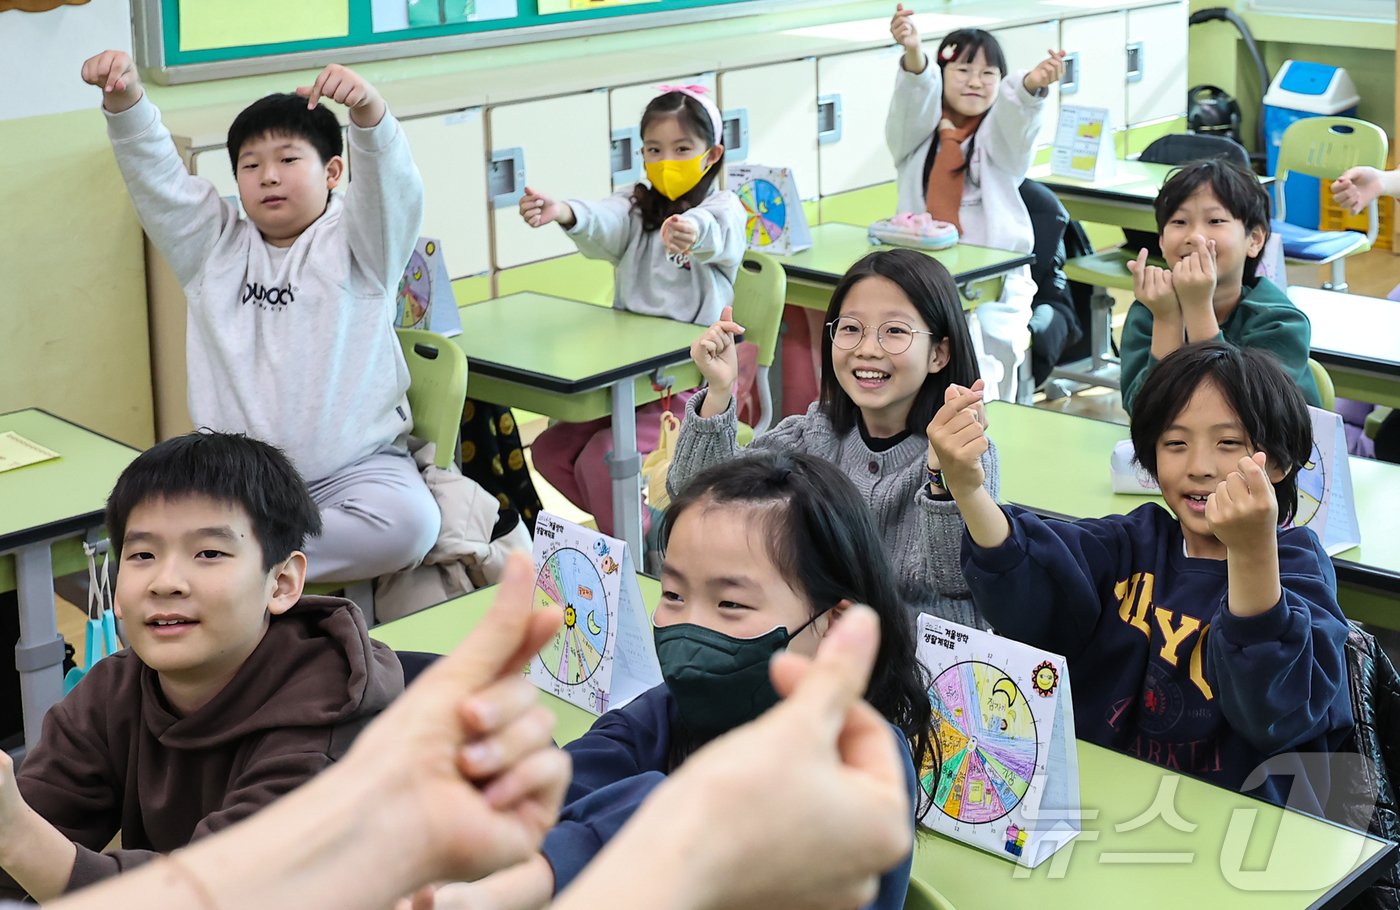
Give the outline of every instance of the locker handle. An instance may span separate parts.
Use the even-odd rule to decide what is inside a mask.
[[[747,108],[734,108],[722,112],[722,131],[726,162],[732,163],[744,161],[748,155],[749,131]]]
[[[523,147],[514,147],[503,149],[492,150],[488,175],[488,191],[493,208],[503,208],[516,205],[524,194],[525,182],[525,161]]]
[[[1078,77],[1079,73],[1079,52],[1069,52],[1064,59],[1065,69],[1060,85],[1060,91],[1062,95],[1076,93],[1079,87]]]
[[[641,179],[642,169],[642,156],[640,128],[636,126],[613,129],[611,136],[611,157],[612,181],[615,189],[629,183],[634,183]]]
[[[1145,49],[1143,41],[1130,42],[1126,47],[1126,81],[1132,83],[1141,81],[1144,77],[1144,63]]]
[[[829,144],[839,142],[842,136],[842,98],[840,94],[819,95],[817,108],[818,130],[818,144]]]

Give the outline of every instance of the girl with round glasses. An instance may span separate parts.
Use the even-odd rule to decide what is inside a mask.
[[[819,455],[838,466],[856,485],[872,514],[899,578],[901,600],[912,618],[921,611],[982,628],[988,627],[976,611],[959,563],[964,523],[942,483],[940,464],[927,439],[928,426],[948,398],[983,387],[955,283],[944,267],[920,251],[893,249],[868,254],[848,271],[832,294],[822,345],[821,395],[805,414],[789,417],[751,443],[752,449],[791,449]],[[738,372],[735,344],[742,330],[727,308],[720,321],[701,334],[690,351],[708,385],[690,400],[668,476],[668,488],[674,497],[703,469],[735,457],[739,452],[733,391]],[[983,457],[987,489],[995,499],[998,492],[997,454],[993,445]]]

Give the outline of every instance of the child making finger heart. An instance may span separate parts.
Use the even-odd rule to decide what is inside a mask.
[[[724,155],[720,112],[704,86],[664,86],[643,112],[640,129],[647,183],[636,183],[597,203],[555,199],[527,186],[519,205],[520,215],[530,227],[560,224],[585,257],[606,260],[615,266],[614,308],[703,325],[713,323],[734,299],[734,284],[745,249],[744,211],[736,195],[716,186]],[[599,531],[614,533],[611,480],[605,458],[611,451],[611,417],[582,423],[559,422],[540,435],[532,447],[534,465],[543,477],[577,506],[593,514]],[[638,449],[644,457],[659,445],[660,403],[639,407],[636,417]],[[644,528],[650,528],[650,513],[643,515]],[[677,396],[682,404],[689,393]]]
[[[1127,265],[1133,274],[1136,302],[1131,306],[1122,333],[1121,389],[1124,409],[1131,413],[1144,381],[1156,363],[1187,342],[1220,339],[1240,347],[1260,347],[1273,353],[1310,405],[1322,406],[1309,364],[1310,322],[1279,287],[1257,274],[1258,261],[1269,236],[1269,198],[1254,175],[1220,159],[1195,163],[1178,171],[1164,185],[1153,203],[1167,269],[1148,264],[1146,249]]]
[[[803,415],[790,416],[752,442],[749,449],[796,450],[815,454],[837,465],[855,484],[868,507],[894,564],[903,602],[912,621],[919,612],[930,612],[961,623],[986,627],[975,610],[958,562],[963,523],[947,492],[939,458],[927,441],[928,426],[950,386],[983,390],[956,286],[946,268],[920,251],[893,249],[869,254],[849,270],[833,292],[822,338],[821,397]],[[699,471],[738,456],[733,390],[738,372],[734,338],[743,329],[726,316],[699,336],[690,353],[708,384],[689,401],[666,484],[675,497]],[[992,497],[997,493],[996,449],[990,446],[983,454],[984,472]]]
[[[962,566],[979,608],[1003,634],[1067,656],[1071,676],[1077,737],[1280,804],[1319,814],[1329,781],[1317,777],[1326,764],[1309,762],[1306,775],[1284,769],[1293,752],[1335,752],[1352,733],[1353,719],[1344,650],[1349,628],[1338,604],[1333,564],[1310,528],[1288,527],[1298,500],[1297,472],[1312,456],[1312,426],[1303,396],[1269,353],[1208,340],[1182,346],[1161,361],[1142,384],[1130,431],[1139,464],[1157,480],[1167,507],[1148,502],[1127,514],[1069,522],[1043,519],[1026,510],[998,505],[981,484],[980,453],[988,444],[973,411],[975,396],[951,392],[929,433],[951,491],[967,523]],[[1255,769],[1272,757],[1277,776],[1255,775]]]

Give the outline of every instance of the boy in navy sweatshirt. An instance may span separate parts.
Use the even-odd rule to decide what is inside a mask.
[[[1045,520],[1017,507],[1000,507],[982,487],[980,456],[989,443],[973,408],[981,396],[952,388],[929,432],[947,483],[967,522],[962,564],[978,607],[1000,633],[1066,655],[1073,678],[1077,736],[1235,790],[1267,759],[1285,753],[1337,750],[1353,727],[1344,654],[1348,626],[1336,601],[1333,565],[1314,534],[1306,528],[1279,529],[1295,514],[1297,471],[1310,457],[1313,436],[1303,395],[1268,353],[1213,341],[1184,346],[1161,361],[1148,377],[1137,400],[1131,432],[1139,463],[1157,479],[1171,514],[1153,502],[1130,513],[1072,522]],[[1251,792],[1271,801],[1320,813],[1330,783],[1313,775],[1271,776]]]

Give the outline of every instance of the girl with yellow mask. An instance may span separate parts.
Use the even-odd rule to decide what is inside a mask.
[[[612,196],[596,202],[556,199],[527,186],[518,206],[523,220],[535,229],[557,222],[586,257],[606,260],[615,266],[614,308],[708,326],[718,320],[722,310],[733,303],[733,286],[746,247],[744,210],[734,193],[717,189],[724,153],[720,112],[704,86],[660,86],[661,93],[645,108],[640,125],[646,181],[622,188]],[[611,450],[610,417],[584,423],[558,423],[543,433],[532,446],[535,469],[574,504],[593,514],[600,531],[613,533],[611,480],[604,457]],[[661,406],[659,401],[637,409],[637,447],[644,457],[659,445]],[[683,391],[672,406],[678,413],[691,393]],[[644,525],[650,526],[650,514],[643,514]]]

